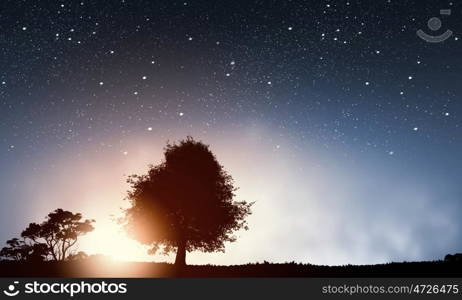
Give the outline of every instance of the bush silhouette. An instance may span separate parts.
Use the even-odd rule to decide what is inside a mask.
[[[449,254],[445,256],[444,261],[449,262],[462,262],[462,253],[458,253],[453,255],[451,254]]]
[[[182,266],[186,264],[186,252],[196,250],[207,252],[224,251],[224,243],[235,241],[234,231],[242,228],[247,230],[245,218],[251,213],[250,208],[252,203],[233,201],[235,189],[232,178],[217,161],[207,145],[188,137],[177,144],[167,144],[164,154],[165,158],[163,162],[156,166],[151,166],[147,175],[131,175],[128,180],[131,186],[128,196],[132,206],[125,211],[125,216],[122,220],[128,233],[135,239],[152,247],[149,253],[155,253],[159,248],[163,248],[163,253],[176,252],[175,265]]]
[[[67,260],[72,261],[80,261],[86,259],[88,259],[89,256],[83,251],[79,251],[76,253],[71,253],[67,258]]]

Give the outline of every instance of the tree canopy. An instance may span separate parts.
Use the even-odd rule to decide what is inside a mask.
[[[151,246],[150,252],[154,253],[162,247],[164,253],[176,252],[175,265],[185,265],[186,252],[196,250],[207,252],[224,251],[225,242],[232,242],[237,239],[233,232],[242,229],[248,229],[245,219],[251,212],[251,204],[244,201],[234,201],[235,190],[233,179],[218,162],[214,154],[210,150],[208,146],[189,137],[177,143],[173,144],[168,143],[165,149],[163,162],[155,166],[150,165],[148,173],[144,175],[133,175],[129,177],[128,182],[132,187],[127,196],[132,206],[125,211],[125,216],[122,221],[126,229],[131,236],[142,243]]]

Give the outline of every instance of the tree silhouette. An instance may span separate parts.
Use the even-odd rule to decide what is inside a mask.
[[[6,241],[7,246],[1,249],[0,252],[0,256],[5,259],[10,260],[20,261],[25,260],[26,256],[25,247],[24,241],[18,239],[18,238],[14,238]]]
[[[40,224],[32,223],[23,231],[21,235],[24,239],[28,239],[36,243],[45,243],[48,247],[49,252],[53,260],[60,261],[65,260],[70,253],[71,248],[76,244],[78,237],[94,230],[93,224],[95,220],[86,220],[81,223],[82,215],[79,213],[74,213],[60,209],[56,209],[54,212],[49,213],[45,221]]]
[[[72,247],[76,244],[78,237],[92,231],[94,228],[92,224],[95,220],[87,220],[81,221],[82,216],[79,212],[75,214],[69,211],[65,211],[61,209],[57,209],[49,214],[45,221],[40,224],[34,223],[30,223],[28,227],[21,233],[21,239],[15,238],[6,242],[9,245],[1,250],[1,256],[11,260],[38,260],[49,259],[59,261],[66,260],[72,252]]]
[[[250,208],[253,203],[233,201],[235,189],[232,178],[217,161],[207,145],[188,137],[177,144],[167,144],[164,154],[164,161],[155,167],[151,165],[147,174],[129,176],[128,183],[132,186],[127,196],[132,206],[125,211],[125,215],[122,221],[128,233],[135,239],[144,244],[151,246],[150,253],[154,254],[162,246],[164,254],[176,251],[175,265],[182,266],[186,264],[186,252],[197,250],[204,252],[224,251],[224,243],[236,241],[233,231],[242,229],[248,230],[245,217],[251,214]]]
[[[1,257],[7,260],[22,261],[41,261],[45,260],[48,252],[47,245],[42,243],[29,244],[23,239],[14,238],[7,241],[7,246],[0,250],[0,257]]]

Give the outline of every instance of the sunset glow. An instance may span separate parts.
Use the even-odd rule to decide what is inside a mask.
[[[94,232],[88,234],[83,240],[80,248],[89,254],[101,254],[106,255],[117,261],[148,261],[153,259],[147,253],[147,249],[135,241],[129,238],[117,224],[109,220],[109,221],[99,222]]]

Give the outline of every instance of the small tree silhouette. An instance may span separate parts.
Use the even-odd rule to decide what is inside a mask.
[[[40,224],[34,223],[30,223],[28,227],[21,233],[21,237],[24,239],[24,243],[31,245],[46,245],[48,250],[47,254],[52,260],[61,261],[65,260],[71,252],[73,246],[77,243],[78,237],[94,230],[93,224],[96,220],[87,220],[81,221],[82,217],[80,213],[74,213],[60,209],[56,209],[54,212],[49,213],[45,221]]]
[[[155,167],[151,165],[147,175],[133,175],[129,177],[128,182],[132,187],[127,196],[132,206],[125,211],[125,215],[122,221],[127,231],[134,239],[152,247],[149,253],[154,254],[161,246],[165,254],[176,251],[175,265],[182,266],[186,264],[186,252],[196,250],[207,252],[224,251],[224,242],[234,242],[236,237],[232,235],[235,230],[248,229],[246,224],[245,217],[251,214],[250,208],[253,203],[233,201],[235,189],[232,178],[217,161],[207,145],[188,137],[177,144],[167,144],[164,154],[165,158],[163,162]]]
[[[3,248],[0,252],[0,256],[5,259],[10,260],[18,261],[25,260],[26,256],[25,247],[24,241],[18,239],[18,238],[14,238],[6,241],[7,246]]]
[[[27,244],[25,240],[14,238],[7,241],[7,246],[0,250],[0,257],[1,257],[7,260],[22,261],[42,261],[46,259],[48,252],[48,248],[46,244],[40,243]]]

